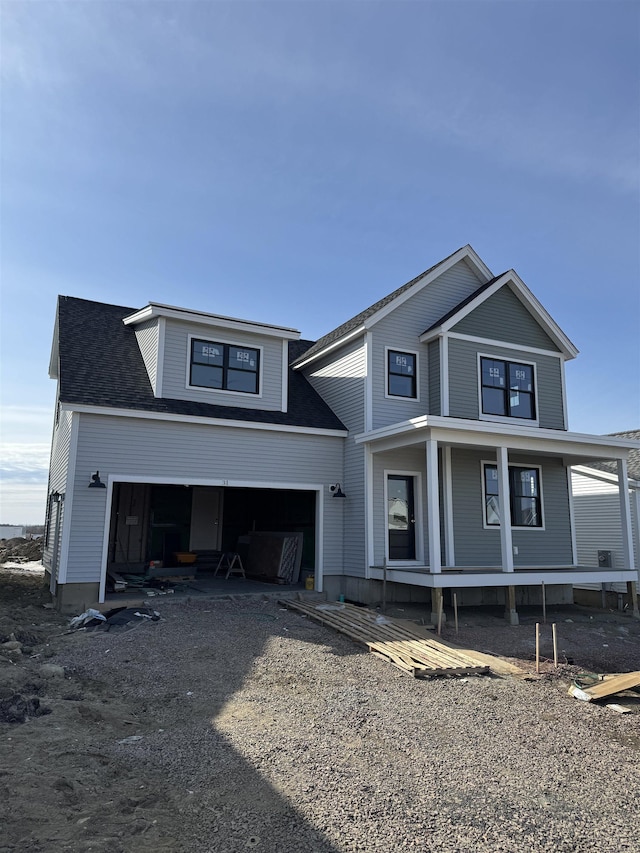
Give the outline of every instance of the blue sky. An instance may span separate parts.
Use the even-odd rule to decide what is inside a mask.
[[[43,522],[55,385],[47,375],[56,299],[59,293],[142,308],[150,300],[296,327],[306,339],[318,337],[467,242],[496,273],[513,267],[582,352],[567,368],[570,429],[593,434],[640,427],[640,97],[640,5],[636,2],[291,2],[2,2],[0,7],[2,48],[1,299],[2,344],[1,523]]]

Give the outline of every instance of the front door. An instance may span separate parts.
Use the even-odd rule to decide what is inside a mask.
[[[414,560],[416,556],[414,499],[414,477],[404,475],[388,475],[387,482],[387,513],[388,547],[389,560]]]

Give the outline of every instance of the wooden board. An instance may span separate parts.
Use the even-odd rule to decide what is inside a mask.
[[[487,663],[479,663],[463,652],[451,648],[431,638],[426,638],[389,618],[370,610],[345,603],[326,603],[318,604],[301,601],[284,600],[280,602],[283,606],[297,611],[335,630],[368,647],[372,654],[419,678],[441,675],[457,675],[484,674],[490,671]]]
[[[589,702],[596,700],[636,687],[640,686],[640,670],[613,676],[594,685],[594,686],[583,689],[573,685],[569,690],[569,694],[580,700]]]

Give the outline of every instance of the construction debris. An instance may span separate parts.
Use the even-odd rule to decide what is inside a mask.
[[[316,605],[302,601],[282,600],[281,605],[299,612],[367,646],[372,653],[417,678],[422,678],[443,675],[468,675],[489,673],[489,666],[484,662],[480,663],[469,655],[433,639],[428,639],[398,624],[394,620],[369,610],[346,603],[324,604]]]
[[[640,686],[640,671],[632,672],[614,675],[608,677],[604,677],[593,686],[585,687],[579,685],[574,682],[569,689],[568,693],[575,698],[587,702],[596,701],[605,697],[631,689]]]

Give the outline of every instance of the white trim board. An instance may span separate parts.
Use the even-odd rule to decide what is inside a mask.
[[[114,473],[107,476],[102,552],[100,563],[100,580],[99,603],[104,603],[105,598],[109,540],[113,495],[113,488],[116,483],[134,483],[197,486],[206,486],[238,488],[251,488],[306,491],[314,491],[316,495],[316,537],[315,541],[316,553],[316,591],[322,591],[323,581],[324,503],[328,496],[324,484],[312,483],[301,483],[237,480],[227,480],[218,478],[154,477]]]
[[[447,336],[452,339],[475,343],[484,346],[498,347],[507,350],[523,352],[557,358],[564,359],[564,355],[562,352],[529,346],[518,343],[481,337],[450,331],[444,333],[440,332],[436,335],[431,336],[434,338]]]
[[[444,571],[440,573],[430,573],[427,566],[419,570],[395,567],[387,569],[387,581],[429,588],[454,589],[478,587],[534,586],[540,587],[543,581],[546,586],[559,585],[578,585],[584,583],[621,583],[637,580],[637,572],[621,570],[576,569],[568,566],[548,569],[533,568],[529,570],[520,568],[512,572],[496,570],[467,570],[463,568],[453,571]],[[370,577],[379,580],[383,579],[385,569],[375,566],[370,568]]]
[[[126,317],[122,321],[124,325],[134,325],[156,317],[164,317],[206,325],[224,329],[231,329],[249,333],[293,340],[298,340],[302,334],[296,329],[236,318],[156,303],[151,301],[147,306]]]
[[[402,348],[386,345],[384,347],[384,398],[396,401],[413,402],[420,402],[420,367],[419,363],[420,357],[420,351],[409,349],[405,347]],[[414,355],[415,373],[414,377],[416,392],[416,397],[410,397],[399,395],[393,395],[389,393],[389,380],[390,376],[389,363],[389,352],[393,352],[399,355]]]
[[[348,430],[329,429],[310,427],[302,427],[286,424],[270,424],[263,422],[246,421],[204,417],[179,415],[168,413],[143,411],[136,409],[121,409],[81,404],[61,404],[61,410],[93,415],[121,417],[210,425],[239,429],[243,428],[269,431],[316,435],[332,436],[344,438],[348,434]]]
[[[383,473],[383,507],[384,533],[385,537],[384,548],[385,559],[388,565],[399,566],[403,565],[410,566],[424,564],[424,525],[422,475],[421,471],[389,469],[384,468]],[[414,528],[416,556],[414,560],[390,560],[389,556],[388,499],[388,476],[397,476],[412,477],[414,481]]]

